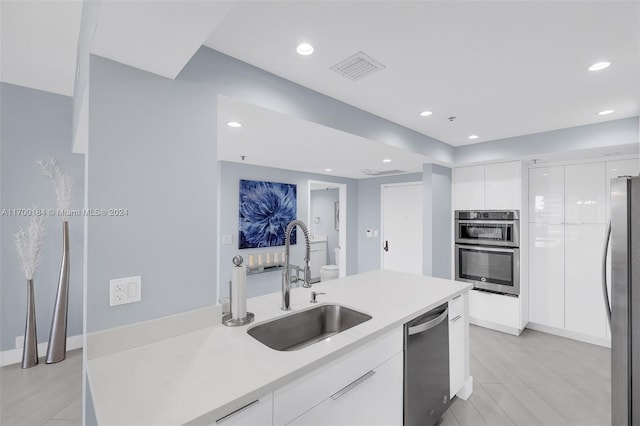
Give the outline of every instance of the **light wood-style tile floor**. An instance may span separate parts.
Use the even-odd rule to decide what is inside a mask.
[[[558,425],[586,425],[610,426],[611,400],[610,349],[571,340],[531,330],[525,330],[521,336],[517,337],[471,325],[470,335],[471,345],[470,369],[474,380],[473,395],[466,401],[456,399],[444,416],[441,426]]]
[[[46,366],[44,358],[40,358],[40,363],[35,367],[28,369],[21,369],[20,364],[16,364],[0,368],[0,425],[4,426],[13,425],[24,425],[73,426],[82,424],[82,349],[68,351],[65,361]]]

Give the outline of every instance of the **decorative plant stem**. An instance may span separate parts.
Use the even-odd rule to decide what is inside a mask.
[[[31,221],[27,229],[20,227],[15,235],[15,243],[21,263],[23,273],[27,281],[27,308],[23,349],[22,368],[29,368],[38,364],[38,356],[36,326],[36,315],[33,277],[38,266],[40,258],[40,253],[43,242],[44,232],[44,218],[41,216],[34,216]]]

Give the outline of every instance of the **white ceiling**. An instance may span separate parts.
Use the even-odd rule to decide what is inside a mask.
[[[206,42],[207,46],[330,96],[455,146],[639,115],[640,63],[640,1],[422,1],[244,1],[236,4]],[[331,71],[329,67],[361,50],[387,67],[355,83]],[[295,52],[295,46],[304,40],[315,45],[315,54],[303,58]],[[609,69],[595,73],[585,70],[589,65],[602,59],[613,62]],[[596,112],[612,108],[616,113],[599,117]],[[417,114],[425,108],[434,112],[429,118]],[[473,142],[467,138],[471,133],[481,136]],[[453,123],[446,119],[450,116],[458,117]]]
[[[455,146],[639,115],[640,81],[640,1],[293,1],[103,0],[92,53],[173,79],[202,43],[288,79]],[[4,0],[0,3],[2,47],[1,81],[67,95],[73,94],[82,0]],[[352,82],[328,68],[360,49],[387,67],[358,82]],[[316,52],[307,58],[294,53],[298,41],[313,42]],[[596,73],[586,71],[587,66],[600,60],[612,61],[612,67]],[[597,116],[598,110],[615,109],[614,115]],[[417,114],[426,108],[434,112],[429,118]],[[480,137],[472,141],[466,136],[477,133]],[[446,118],[456,116],[452,123]]]
[[[236,162],[327,175],[328,180],[332,175],[357,179],[371,177],[362,173],[363,169],[382,171],[401,170],[408,172],[421,172],[423,164],[432,162],[429,158],[314,123],[296,118],[223,96],[218,96],[218,160]],[[225,124],[230,121],[242,122],[242,128],[232,128]],[[393,160],[389,163],[382,163],[384,158]],[[325,168],[331,168],[332,172],[326,172]],[[245,160],[240,159],[244,154]]]
[[[102,0],[100,15],[91,51],[94,54],[134,67],[169,78],[174,79],[224,17],[233,5],[232,1],[178,1]]]
[[[1,0],[0,5],[0,38],[1,42],[0,81],[68,96],[74,95],[78,41],[82,11],[82,0],[51,1],[17,0]]]

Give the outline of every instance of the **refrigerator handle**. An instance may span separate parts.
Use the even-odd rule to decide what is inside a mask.
[[[602,283],[603,295],[607,317],[610,326],[611,318],[611,308],[609,300],[607,281],[607,257],[608,253],[611,234],[611,221],[609,220],[606,231],[605,236],[605,240],[603,252],[602,265]]]

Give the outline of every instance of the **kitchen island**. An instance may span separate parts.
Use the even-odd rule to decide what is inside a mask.
[[[343,359],[355,364],[366,364],[369,360],[358,361],[354,356],[369,357],[385,353],[386,341],[392,340],[395,352],[401,343],[400,331],[404,323],[448,301],[464,299],[464,333],[462,341],[455,342],[458,353],[453,354],[464,364],[460,374],[464,384],[458,394],[465,397],[472,391],[468,365],[468,309],[465,296],[471,286],[465,283],[388,271],[373,271],[313,285],[312,289],[298,288],[291,291],[291,312],[281,311],[281,296],[280,292],[249,299],[246,308],[255,314],[256,321],[248,326],[226,327],[217,319],[214,325],[147,344],[89,359],[87,369],[96,418],[99,425],[211,424],[246,406],[247,412],[263,404],[268,424],[288,423],[290,419],[279,421],[272,411],[276,404],[273,394],[294,386],[303,389],[305,378],[327,369],[321,380],[327,381],[331,371],[338,372]],[[319,304],[329,303],[342,305],[373,316],[370,320],[297,351],[275,351],[246,334],[248,329],[269,320],[309,308],[311,291],[327,293],[318,297]],[[229,415],[229,422],[221,419],[222,424],[242,424]],[[307,400],[312,400],[316,395],[302,395]],[[307,410],[295,403],[297,411]],[[309,409],[318,404],[311,401]]]

